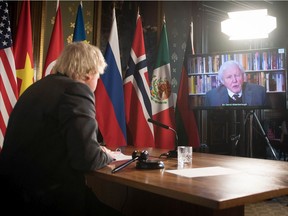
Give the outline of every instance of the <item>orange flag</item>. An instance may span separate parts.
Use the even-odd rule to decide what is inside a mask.
[[[30,6],[30,0],[25,0],[27,1],[23,1],[21,10],[19,18],[16,37],[14,47],[14,53],[16,69],[17,78],[19,94],[20,95],[34,82],[33,57],[32,33],[31,23]]]

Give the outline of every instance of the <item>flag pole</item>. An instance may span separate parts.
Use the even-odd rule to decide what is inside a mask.
[[[191,35],[191,40],[192,52],[193,56],[195,54],[194,43],[194,31],[193,26],[194,28],[193,23],[193,22],[192,20],[190,26],[191,24],[191,33],[190,37]]]

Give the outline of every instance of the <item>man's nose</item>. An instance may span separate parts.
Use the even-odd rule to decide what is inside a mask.
[[[236,76],[232,76],[232,80],[233,82],[237,82],[238,80],[237,76],[235,75]]]

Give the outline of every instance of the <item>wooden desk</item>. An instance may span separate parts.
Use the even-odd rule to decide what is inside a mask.
[[[191,168],[207,167],[218,166],[242,171],[236,174],[205,177],[187,178],[165,172],[165,170],[177,169],[177,159],[161,159],[165,165],[165,169],[157,170],[137,170],[134,163],[114,174],[111,174],[111,170],[124,161],[116,162],[100,170],[91,173],[87,175],[87,182],[102,201],[115,208],[120,210],[126,215],[188,215],[224,215],[231,216],[244,215],[244,204],[253,203],[288,194],[288,166],[287,162],[281,161],[248,158],[199,153],[194,153]],[[153,155],[157,157],[166,150],[148,148],[151,160]],[[122,151],[126,154],[131,154],[133,149],[127,148]]]

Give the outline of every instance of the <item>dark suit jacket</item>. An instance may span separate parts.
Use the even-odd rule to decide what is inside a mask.
[[[95,117],[95,112],[94,95],[87,85],[73,80],[58,73],[55,75],[50,75],[38,81],[32,85],[21,95],[10,116],[2,151],[0,154],[0,175],[4,176],[9,180],[11,185],[17,186],[27,194],[33,198],[33,196],[43,195],[59,188],[60,193],[54,193],[50,201],[63,195],[62,200],[71,200],[80,197],[85,184],[85,173],[89,171],[101,168],[109,163],[113,160],[110,156],[103,152],[97,140],[97,133],[98,127]],[[70,208],[73,209],[73,202],[70,202]]]
[[[250,83],[243,83],[242,90],[242,103],[246,103],[249,106],[268,106],[270,105],[266,95],[266,91],[264,87],[256,84]],[[229,97],[227,89],[224,85],[222,85],[218,87],[207,92],[206,95],[205,102],[205,106],[220,106],[223,104],[228,104],[229,102]]]

